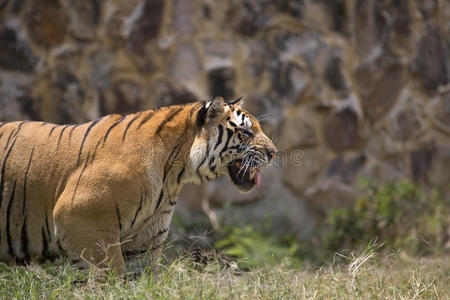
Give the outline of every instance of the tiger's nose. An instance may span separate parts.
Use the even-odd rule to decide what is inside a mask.
[[[268,162],[270,162],[275,158],[276,154],[276,152],[272,150],[268,150],[267,153],[268,158]]]

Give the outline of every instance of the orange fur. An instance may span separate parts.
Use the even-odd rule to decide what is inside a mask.
[[[177,196],[183,184],[189,182],[199,182],[209,178],[213,168],[216,177],[226,173],[226,165],[238,156],[224,153],[225,159],[213,167],[208,152],[214,156],[213,144],[226,143],[218,138],[217,124],[225,124],[226,120],[238,107],[234,105],[228,105],[218,98],[208,104],[198,102],[180,106],[174,106],[124,116],[110,115],[89,123],[78,125],[58,125],[39,122],[22,122],[0,123],[0,260],[7,262],[27,261],[65,254],[74,260],[82,259],[101,267],[111,266],[118,274],[125,272],[125,262],[123,253],[148,252],[152,260],[158,258],[168,230]],[[247,113],[255,136],[251,141],[276,152],[275,147],[263,133],[256,120]],[[229,139],[235,139],[235,132]]]

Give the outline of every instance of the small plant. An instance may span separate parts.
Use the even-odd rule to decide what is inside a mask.
[[[337,251],[341,249],[352,249],[376,239],[390,249],[397,249],[408,250],[418,254],[426,254],[433,249],[439,248],[445,241],[448,224],[449,208],[436,190],[430,193],[423,193],[412,183],[407,180],[378,186],[367,180],[360,180],[364,196],[357,200],[352,207],[341,209],[334,209],[330,212],[328,221],[329,230],[324,239],[325,244],[330,250]]]
[[[289,267],[300,266],[300,258],[296,255],[302,245],[288,237],[279,237],[261,232],[256,230],[251,226],[247,226],[243,228],[234,227],[226,228],[223,237],[216,242],[215,247],[222,250],[224,254],[228,255],[237,259],[238,265],[242,270],[247,270],[256,267],[269,266],[273,266],[282,262]]]

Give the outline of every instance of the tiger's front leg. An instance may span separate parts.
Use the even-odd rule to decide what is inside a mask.
[[[124,239],[122,246],[123,252],[125,256],[127,268],[130,272],[138,273],[142,272],[145,268],[154,265],[159,259],[169,232],[169,228],[172,217],[174,206],[170,207],[167,207],[144,219],[138,228],[135,233]]]

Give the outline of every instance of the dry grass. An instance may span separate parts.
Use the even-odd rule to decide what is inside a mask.
[[[277,299],[449,299],[450,273],[450,258],[446,256],[431,258],[414,258],[399,254],[378,258],[373,250],[360,255],[348,259],[348,264],[339,264],[333,263],[320,267],[305,266],[295,270],[287,268],[284,263],[272,268],[262,268],[248,272],[241,272],[234,267],[224,263],[216,256],[211,257],[208,263],[197,263],[190,257],[185,256],[171,261],[164,261],[152,271],[148,271],[135,278],[122,279],[112,276],[103,281],[96,280],[85,271],[80,271],[69,263],[63,261],[42,266],[14,267],[0,266],[0,299],[50,299],[54,298],[111,299]]]

